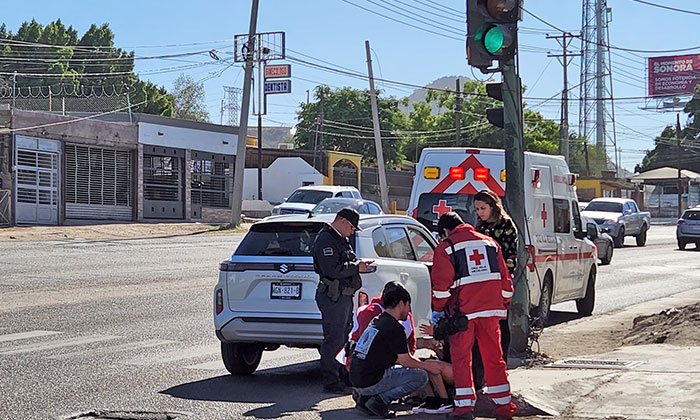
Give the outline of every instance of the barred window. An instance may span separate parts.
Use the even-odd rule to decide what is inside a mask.
[[[229,200],[230,170],[229,163],[209,160],[192,160],[190,165],[191,179],[191,196],[192,203],[201,205],[207,207],[215,207],[226,208],[230,207]]]

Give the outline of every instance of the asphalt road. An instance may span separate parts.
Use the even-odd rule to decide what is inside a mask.
[[[76,415],[100,410],[167,413],[185,413],[177,418],[219,419],[284,417],[307,419],[363,418],[353,411],[350,397],[336,398],[320,393],[316,350],[284,349],[266,353],[257,374],[246,378],[229,376],[220,361],[218,341],[214,336],[212,318],[212,291],[218,276],[218,263],[230,255],[242,235],[204,235],[164,239],[91,241],[0,242],[0,419],[100,418]],[[596,314],[700,287],[698,252],[675,250],[674,226],[655,226],[650,230],[648,246],[641,248],[631,246],[615,250],[612,265],[599,267]],[[574,304],[555,305],[554,323],[576,317]]]

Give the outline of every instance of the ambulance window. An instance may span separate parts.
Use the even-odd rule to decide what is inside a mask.
[[[565,199],[554,199],[554,229],[555,233],[569,233],[571,230],[571,218],[569,205],[569,201]]]
[[[581,217],[579,209],[578,204],[576,201],[572,201],[573,218],[574,226],[574,232],[580,233],[583,232]]]
[[[405,230],[401,227],[397,227],[393,228],[387,228],[386,233],[388,241],[388,251],[391,258],[395,258],[407,260],[415,260],[411,246]]]
[[[425,262],[432,262],[433,256],[433,248],[429,240],[421,233],[414,229],[410,228],[408,230],[408,235],[411,242],[415,251],[418,261]]]

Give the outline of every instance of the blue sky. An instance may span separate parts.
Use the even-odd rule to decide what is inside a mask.
[[[441,76],[456,75],[484,79],[483,75],[466,65],[464,42],[415,29],[361,9],[341,0],[261,0],[257,32],[286,31],[287,55],[318,62],[322,60],[366,74],[364,40],[372,43],[375,76],[424,86]],[[82,33],[93,23],[108,23],[116,35],[115,45],[135,52],[138,57],[217,49],[221,58],[231,58],[233,35],[248,32],[251,0],[215,1],[136,1],[106,2],[34,0],[16,3],[3,14],[2,20],[13,33],[23,21],[35,19],[44,25],[57,18]],[[609,25],[611,45],[639,50],[663,50],[690,47],[700,44],[691,34],[700,22],[700,16],[668,11],[627,0],[608,0],[608,7],[612,9],[612,21]],[[223,85],[242,87],[242,71],[240,65],[232,66],[221,73],[225,66],[202,54],[175,60],[140,60],[136,68],[142,77],[169,88],[182,71],[198,80],[210,77],[205,83],[207,105],[213,122],[219,122]],[[562,67],[556,59],[547,57],[547,52],[560,53],[556,40],[548,40],[545,36],[557,32],[525,13],[520,35],[520,70],[524,85],[528,86],[526,97],[549,98],[562,90]],[[622,99],[616,102],[617,142],[622,151],[622,166],[631,170],[643,157],[643,151],[653,147],[653,137],[659,134],[665,125],[675,121],[675,113],[660,113],[641,110],[646,101],[639,99]],[[348,0],[369,9],[432,30],[464,31],[465,0]],[[366,81],[292,63],[293,94],[270,96],[265,125],[294,124],[294,112],[300,102],[306,101],[306,91],[321,83],[336,87],[367,88]],[[621,98],[645,96],[645,56],[674,55],[615,51],[612,55],[614,96]],[[530,12],[562,29],[578,32],[581,26],[582,0],[526,0],[524,7]],[[529,104],[551,119],[559,120],[560,108],[558,101],[526,100]],[[404,8],[436,21],[424,24],[381,8],[379,4]],[[696,0],[659,0],[660,4],[700,11]],[[570,87],[579,84],[579,60],[569,66]],[[411,93],[411,89],[380,85],[389,94],[402,97]],[[570,111],[570,124],[573,129],[578,123],[578,105],[573,101]],[[569,50],[580,50],[580,42],[574,41]],[[418,10],[427,8],[443,17]],[[578,96],[578,87],[571,94]],[[429,6],[431,2],[442,6]]]

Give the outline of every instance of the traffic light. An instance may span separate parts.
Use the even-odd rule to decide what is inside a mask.
[[[520,17],[521,0],[467,0],[467,55],[469,64],[487,73],[494,60],[506,61],[514,57],[517,49],[517,24]]]
[[[504,129],[504,111],[503,106],[499,108],[490,108],[486,110],[486,116],[488,121],[493,125]],[[499,101],[503,101],[503,94],[502,90],[503,86],[503,83],[497,82],[492,82],[485,85],[488,96]]]

